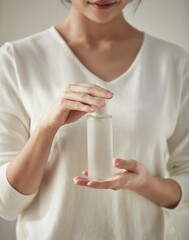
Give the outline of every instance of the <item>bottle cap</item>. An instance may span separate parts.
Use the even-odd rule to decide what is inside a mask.
[[[106,98],[105,100],[104,98],[105,106],[100,107],[94,106],[93,107],[95,110],[96,111],[90,114],[93,116],[99,116],[100,117],[108,115],[108,106]]]

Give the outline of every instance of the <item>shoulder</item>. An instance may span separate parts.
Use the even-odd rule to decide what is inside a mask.
[[[145,61],[148,66],[153,66],[159,70],[157,71],[161,71],[164,70],[165,74],[172,73],[172,75],[179,76],[178,79],[180,79],[184,76],[188,75],[189,67],[189,54],[181,47],[176,44],[152,36],[146,33],[145,38],[145,48],[144,46],[145,52],[144,50]]]
[[[24,59],[25,55],[26,57],[30,57],[32,55],[36,55],[42,53],[45,49],[45,51],[49,49],[49,45],[53,44],[52,43],[53,38],[52,37],[52,27],[48,29],[41,32],[36,33],[21,39],[9,42],[7,42],[3,45],[0,48],[0,53],[1,57],[4,56],[6,56],[10,58],[15,57],[15,58],[19,58],[19,57]]]
[[[155,56],[170,60],[171,61],[184,61],[188,59],[189,59],[189,54],[181,47],[176,44],[170,42],[156,37],[154,37],[148,34],[146,34],[146,44],[149,51],[150,52]]]

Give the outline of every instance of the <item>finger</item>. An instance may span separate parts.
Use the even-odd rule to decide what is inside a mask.
[[[108,189],[117,190],[122,189],[126,187],[127,177],[127,172],[122,173],[122,172],[115,174],[112,180],[108,181],[93,181],[95,180],[88,181],[87,186],[91,188],[100,189]]]
[[[80,92],[81,93],[86,93],[92,96],[104,98],[112,98],[113,94],[112,92],[107,89],[102,88],[96,85],[90,84],[85,84],[77,82],[78,83],[72,83],[68,85],[67,84],[66,90],[78,93]]]
[[[87,186],[87,183],[90,181],[86,178],[76,177],[73,179],[74,184],[83,186]]]
[[[119,169],[124,169],[131,172],[138,173],[139,173],[139,172],[141,168],[141,166],[139,162],[135,160],[125,160],[116,158],[114,161],[114,166]]]
[[[121,182],[120,178],[122,177],[118,176],[115,176],[115,178],[114,178],[110,181],[89,181],[87,184],[87,186],[92,188],[99,189],[111,189],[113,190],[118,189],[119,186],[121,186]]]
[[[87,105],[98,106],[96,107],[101,107],[105,106],[106,103],[105,100],[97,98],[91,96],[86,93],[78,93],[66,91],[64,91],[61,96],[63,100],[67,99],[68,100],[75,101],[87,104]]]
[[[112,186],[112,181],[96,181],[92,180],[88,182],[87,185],[89,187],[99,189],[110,189]]]
[[[94,108],[88,105],[84,104],[83,103],[74,101],[67,100],[63,102],[62,105],[62,109],[64,110],[68,110],[68,111],[72,110],[84,112],[94,112],[95,110]]]
[[[85,176],[88,176],[88,172],[89,171],[85,170],[81,173]]]

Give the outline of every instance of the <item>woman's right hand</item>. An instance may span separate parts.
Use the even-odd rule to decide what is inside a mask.
[[[88,84],[76,82],[75,83],[71,83],[66,86],[60,96],[57,100],[51,107],[47,113],[41,118],[41,123],[43,123],[48,129],[57,130],[62,126],[76,121],[86,114],[90,112],[94,112],[94,108],[91,106],[101,107],[105,105],[105,101],[102,99],[112,99],[113,93],[108,90],[92,84]]]
[[[51,107],[48,112],[45,113],[39,121],[38,126],[32,134],[30,138],[22,150],[10,163],[7,169],[7,177],[10,184],[19,192],[25,195],[30,195],[39,190],[39,188],[44,175],[52,144],[55,135],[59,128],[65,124],[71,123],[79,119],[85,114],[89,112],[93,112],[95,110],[90,106],[95,106],[99,107],[104,105],[103,99],[110,99],[112,96],[111,92],[98,86],[89,84],[79,83],[71,83],[66,86],[64,90],[56,101]],[[95,99],[97,97],[103,100]]]

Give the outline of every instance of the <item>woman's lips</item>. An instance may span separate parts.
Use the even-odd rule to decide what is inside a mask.
[[[91,5],[97,9],[103,9],[101,10],[105,9],[108,9],[112,7],[116,2],[108,3],[110,2],[102,2],[98,1],[96,2],[90,2]]]

